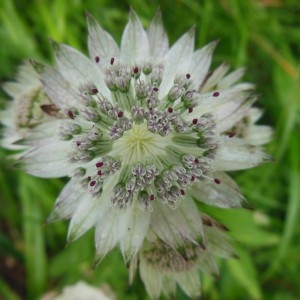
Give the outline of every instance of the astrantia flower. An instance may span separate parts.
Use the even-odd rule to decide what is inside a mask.
[[[15,82],[8,82],[3,85],[3,88],[13,99],[5,110],[0,112],[1,122],[5,125],[3,133],[3,138],[1,141],[1,145],[6,148],[13,149],[24,149],[25,145],[20,145],[20,141],[26,137],[31,128],[46,121],[49,116],[43,112],[42,108],[46,107],[51,104],[51,101],[44,91],[38,76],[34,69],[29,63],[25,63],[20,68]]]
[[[62,292],[60,295],[56,295],[56,294],[51,292],[46,294],[41,300],[111,300],[116,298],[113,296],[109,297],[99,288],[97,288],[93,287],[82,281],[80,281],[76,283],[76,284],[64,287]]]
[[[23,154],[21,161],[28,173],[41,177],[59,177],[70,176],[70,180],[59,196],[49,221],[60,219],[71,219],[68,236],[69,242],[75,240],[91,228],[95,226],[96,264],[115,246],[119,245],[126,261],[130,261],[138,253],[149,230],[167,247],[176,249],[184,244],[191,244],[198,249],[205,247],[207,237],[195,201],[200,201],[222,207],[238,207],[247,204],[236,184],[224,171],[240,170],[252,167],[270,159],[258,146],[269,140],[266,136],[260,137],[260,143],[251,143],[252,137],[261,130],[252,123],[250,133],[246,130],[235,131],[236,127],[250,126],[246,120],[251,112],[251,106],[256,99],[252,92],[253,86],[247,83],[236,84],[242,75],[243,69],[226,75],[229,67],[222,65],[212,73],[208,73],[216,41],[194,52],[194,29],[187,32],[170,49],[162,24],[160,13],[156,15],[148,31],[144,30],[136,14],[132,11],[123,35],[120,49],[109,34],[101,28],[91,16],[87,17],[89,30],[88,43],[90,59],[71,47],[52,42],[55,52],[57,65],[53,68],[33,61],[33,65],[39,74],[45,91],[53,103],[47,107],[47,113],[52,118],[33,128],[24,142],[30,149]]]
[[[137,258],[133,260],[130,266],[130,280],[132,280],[138,267],[142,279],[148,293],[152,299],[158,299],[162,292],[171,298],[176,295],[176,285],[179,285],[182,290],[193,299],[201,295],[201,283],[199,270],[217,277],[219,273],[215,260],[215,256],[227,258],[236,256],[232,248],[228,243],[228,239],[224,232],[228,229],[205,214],[201,216],[204,224],[205,242],[205,246],[188,241],[177,246],[173,247],[159,238],[155,233],[149,231]]]

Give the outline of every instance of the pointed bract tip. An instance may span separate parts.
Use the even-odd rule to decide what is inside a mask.
[[[125,264],[126,264],[126,268],[129,269],[130,267],[131,261],[126,261]]]
[[[94,27],[92,26],[98,25],[98,23],[91,13],[87,11],[85,11],[85,14],[88,27]]]
[[[155,24],[162,25],[163,22],[162,17],[162,13],[160,8],[159,6],[153,18],[151,23]]]
[[[207,45],[208,48],[207,49],[211,52],[213,52],[216,48],[220,41],[219,39],[213,41]]]
[[[49,39],[50,44],[55,52],[56,51],[60,48],[58,47],[60,47],[58,41],[57,43],[54,39],[50,38]]]
[[[52,216],[50,215],[46,220],[45,219],[43,224],[46,225],[44,226],[48,225],[54,221],[50,218]]]
[[[45,68],[45,66],[43,64],[31,59],[29,61],[30,63],[33,67],[35,71],[39,74],[43,73],[43,72]]]
[[[192,37],[194,37],[196,29],[196,26],[194,25],[188,30],[188,34]]]
[[[77,238],[75,234],[76,233],[70,233],[67,238],[67,244],[70,244],[76,240]]]
[[[234,253],[232,256],[232,258],[236,259],[240,259],[240,256],[238,254]]]
[[[220,274],[215,272],[213,272],[212,275],[216,280],[219,280],[220,276]]]
[[[92,270],[96,270],[96,269],[98,266],[98,264],[94,261],[92,265]]]
[[[92,267],[94,270],[99,266],[105,256],[106,255],[99,255],[99,254],[95,256]]]
[[[222,41],[219,39],[214,40],[212,43],[215,43],[216,45],[220,43],[218,42]]]
[[[268,162],[276,162],[276,160],[272,155],[268,154],[266,154],[263,160],[263,163]]]
[[[48,217],[45,221],[45,225],[46,223],[47,225],[54,222],[58,220],[58,217],[54,210]]]
[[[123,254],[123,258],[127,269],[129,268],[132,261],[135,255],[128,255],[124,253]]]
[[[241,203],[243,208],[253,211],[251,210],[254,210],[253,204],[252,206],[247,200],[245,200]]]
[[[72,241],[68,239],[66,242],[65,249],[69,247]]]
[[[139,21],[139,18],[132,6],[130,6],[129,19],[129,21],[133,22],[134,21]]]
[[[161,7],[159,6],[158,6],[155,14],[160,16],[161,18],[162,14]]]

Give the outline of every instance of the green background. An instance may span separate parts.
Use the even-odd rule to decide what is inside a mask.
[[[260,123],[274,126],[274,138],[266,150],[274,156],[275,162],[252,169],[231,174],[236,179],[249,202],[254,206],[253,212],[240,209],[223,210],[205,207],[211,214],[229,227],[234,246],[240,256],[239,260],[218,261],[221,272],[218,280],[208,275],[203,276],[203,299],[300,299],[300,225],[299,221],[300,205],[299,143],[300,115],[300,5],[298,1],[262,0],[239,1],[235,0],[211,0],[203,1],[181,0],[174,1],[138,0],[132,1],[34,0],[26,1],[0,0],[0,69],[2,82],[13,78],[18,66],[23,60],[30,58],[49,62],[53,61],[49,38],[68,44],[87,53],[87,29],[84,12],[89,11],[119,42],[128,17],[130,5],[136,10],[144,26],[148,26],[158,7],[162,10],[166,30],[171,44],[192,26],[196,25],[196,43],[197,49],[213,40],[221,40],[214,55],[213,68],[225,61],[233,67],[247,66],[245,80],[257,83],[257,91],[261,96],[257,104],[266,111]],[[12,168],[10,163],[4,158],[8,151],[0,149],[0,195],[1,199],[0,214],[0,299],[39,299],[43,293],[83,280],[96,286],[109,285],[119,299],[148,299],[141,283],[137,277],[132,287],[128,286],[127,271],[117,250],[110,254],[96,270],[92,269],[94,251],[92,231],[66,248],[67,222],[60,222],[45,226],[44,222],[51,211],[56,197],[64,184],[64,180],[44,180],[31,177],[20,170]],[[0,106],[4,108],[7,97],[2,90]],[[178,291],[176,299],[186,299],[182,292]]]

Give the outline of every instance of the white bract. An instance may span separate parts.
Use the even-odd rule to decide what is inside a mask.
[[[88,14],[87,18],[89,31],[88,38],[89,58],[71,47],[52,42],[56,57],[56,67],[50,67],[37,62],[32,63],[40,78],[46,94],[52,100],[42,109],[49,117],[40,124],[30,127],[30,133],[22,143],[28,147],[20,159],[28,173],[41,177],[70,177],[70,181],[59,195],[49,222],[59,219],[70,219],[68,240],[73,241],[95,226],[96,264],[113,248],[119,244],[126,263],[135,258],[142,246],[146,235],[152,232],[163,248],[174,249],[191,245],[200,251],[206,247],[206,232],[203,228],[203,218],[199,215],[196,201],[227,208],[247,205],[236,184],[225,172],[250,168],[271,159],[259,146],[269,141],[271,133],[269,127],[254,125],[259,113],[251,108],[256,99],[253,85],[248,83],[236,83],[244,73],[243,68],[228,74],[228,66],[222,65],[213,72],[209,72],[215,41],[198,50],[194,51],[194,30],[187,31],[170,49],[162,23],[161,16],[158,12],[148,30],[144,30],[135,12],[131,11],[129,21],[124,31],[120,48],[108,33]]]

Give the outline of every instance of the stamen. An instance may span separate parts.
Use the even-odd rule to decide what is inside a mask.
[[[136,74],[140,73],[139,72],[139,68],[137,66],[133,68],[133,72]]]
[[[74,115],[72,111],[70,109],[67,113],[70,119],[74,119]]]
[[[102,167],[104,163],[101,161],[99,162],[97,162],[96,165],[97,168],[101,168]]]
[[[92,88],[90,92],[91,92],[92,95],[94,95],[98,93],[98,89],[96,88]]]
[[[151,201],[155,200],[155,196],[156,195],[152,194],[150,195],[149,196],[149,200]]]
[[[95,56],[95,62],[98,63],[100,62],[100,57],[99,56]]]
[[[214,181],[216,184],[220,184],[221,182],[219,179],[215,178]]]
[[[96,181],[94,180],[92,181],[90,181],[89,185],[92,187],[96,185]]]
[[[116,59],[112,57],[110,61],[110,64],[113,65],[115,60]]]
[[[220,93],[218,92],[214,92],[213,95],[214,97],[218,97]]]

